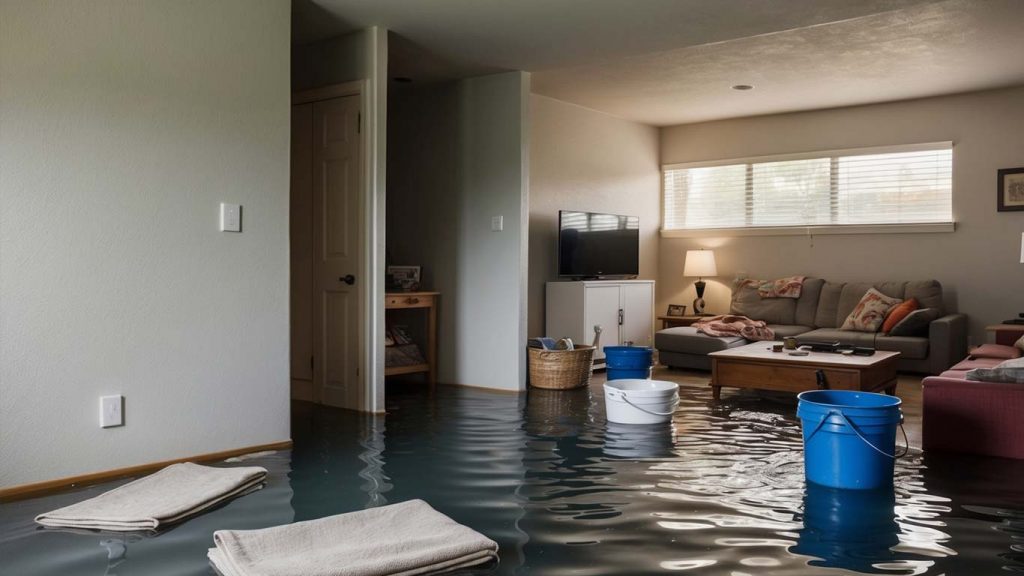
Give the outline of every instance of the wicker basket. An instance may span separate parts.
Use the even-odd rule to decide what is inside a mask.
[[[531,386],[539,388],[563,390],[583,387],[589,384],[595,347],[586,345],[576,345],[574,350],[547,350],[536,348],[528,348],[529,366],[529,381]]]

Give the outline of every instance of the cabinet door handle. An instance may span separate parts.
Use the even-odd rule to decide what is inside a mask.
[[[620,308],[618,311],[618,323],[620,326],[624,324],[624,310]]]

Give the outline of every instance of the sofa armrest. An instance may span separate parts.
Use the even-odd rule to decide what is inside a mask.
[[[931,322],[929,326],[929,366],[931,374],[938,374],[944,371],[967,355],[967,316],[962,314],[951,314]]]
[[[922,446],[925,451],[941,451],[982,454],[1010,458],[1024,459],[1024,420],[1019,418],[1024,409],[1024,384],[1016,384],[970,381],[956,378],[936,377],[926,377],[922,384]]]

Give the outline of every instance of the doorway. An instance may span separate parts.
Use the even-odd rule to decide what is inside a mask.
[[[363,225],[365,178],[364,164],[365,146],[362,131],[362,100],[360,83],[350,83],[315,90],[293,96],[292,122],[290,216],[291,270],[291,398],[356,410],[364,410],[369,390],[365,368],[366,348],[364,325],[369,298],[367,278],[363,277],[366,236]]]

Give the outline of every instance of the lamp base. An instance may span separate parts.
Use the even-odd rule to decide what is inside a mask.
[[[696,294],[697,298],[693,302],[693,308],[695,315],[702,315],[704,312],[706,304],[704,298],[703,299],[706,284],[701,278],[695,284]]]
[[[705,309],[706,303],[704,299],[698,296],[692,303],[693,307],[694,315],[702,315]]]

